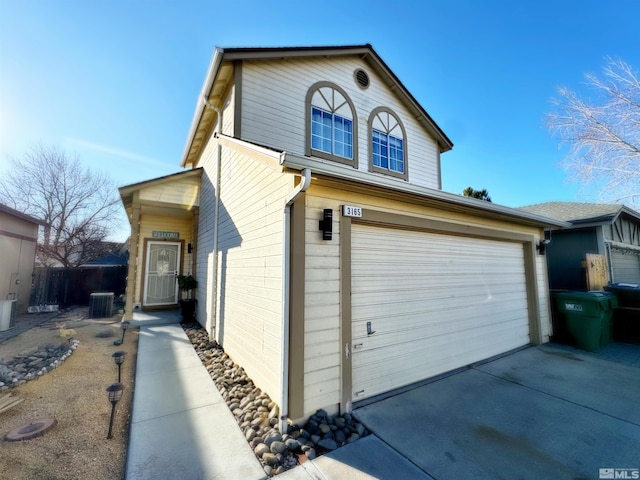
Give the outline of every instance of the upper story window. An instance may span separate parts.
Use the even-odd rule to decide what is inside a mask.
[[[374,110],[371,114],[369,122],[370,144],[371,149],[369,171],[386,174],[408,180],[406,146],[406,135],[404,127],[397,116],[392,112],[385,108],[381,107]]]
[[[345,91],[336,85],[326,82],[319,82],[312,86],[307,94],[307,155],[312,155],[355,166],[357,157],[357,122],[354,108]]]

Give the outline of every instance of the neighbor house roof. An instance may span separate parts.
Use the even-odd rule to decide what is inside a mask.
[[[29,222],[39,225],[45,225],[45,222],[32,216],[18,211],[3,204],[0,204],[0,211],[1,211],[14,216],[22,219]]]
[[[611,223],[620,215],[624,213],[640,221],[640,213],[626,206],[618,204],[581,203],[577,202],[563,202],[555,201],[520,207],[520,210],[568,222],[574,225],[578,225],[604,223]]]
[[[216,119],[216,112],[206,108],[207,103],[219,108],[229,83],[233,81],[233,62],[239,60],[300,58],[320,58],[346,56],[357,56],[364,60],[384,80],[388,87],[398,93],[399,97],[416,118],[436,139],[441,153],[449,150],[454,146],[451,141],[378,55],[370,44],[349,46],[295,47],[261,48],[216,48],[211,61],[206,78],[197,102],[181,163],[184,168],[196,164]]]

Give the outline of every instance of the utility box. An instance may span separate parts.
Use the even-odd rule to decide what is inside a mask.
[[[15,323],[17,300],[0,300],[0,331],[5,331],[13,327]]]
[[[89,312],[88,314],[89,318],[110,318],[113,314],[113,307],[114,295],[113,291],[108,293],[94,293],[90,294]]]

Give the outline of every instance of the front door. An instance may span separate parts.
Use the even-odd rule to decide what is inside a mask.
[[[147,245],[146,268],[146,273],[143,306],[155,306],[174,305],[178,303],[178,286],[176,278],[179,272],[180,264],[180,259],[181,243],[177,242],[155,241],[149,241]]]

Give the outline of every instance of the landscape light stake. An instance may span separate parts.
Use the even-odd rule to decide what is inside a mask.
[[[124,351],[116,351],[112,356],[116,365],[118,366],[118,383],[122,382],[121,381],[121,366],[124,362],[125,360],[126,352]]]
[[[112,405],[109,428],[107,439],[112,439],[112,429],[116,403],[121,399],[123,392],[124,386],[120,383],[115,383],[106,388],[108,395],[108,399]]]
[[[126,331],[128,328],[130,324],[130,322],[128,321],[122,321],[121,324],[121,328],[123,331],[122,335],[121,344],[123,344]]]

